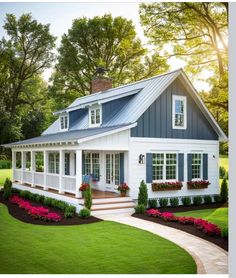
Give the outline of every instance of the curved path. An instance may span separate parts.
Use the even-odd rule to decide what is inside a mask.
[[[148,221],[141,219],[136,218],[129,215],[113,214],[109,215],[99,215],[98,217],[103,219],[117,222],[135,227],[141,229],[148,231],[164,238],[171,241],[180,246],[188,252],[189,252],[194,259],[197,265],[197,274],[228,274],[228,253],[224,250],[214,244],[202,239],[185,232],[159,224]]]

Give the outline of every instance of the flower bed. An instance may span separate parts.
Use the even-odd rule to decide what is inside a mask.
[[[203,232],[204,234],[209,235],[217,235],[217,236],[221,235],[221,231],[219,227],[216,225],[206,220],[200,219],[201,218],[187,217],[180,217],[176,216],[172,213],[168,212],[163,212],[162,214],[159,210],[155,209],[149,209],[146,211],[146,215],[153,217],[158,217],[164,220],[169,222],[173,221],[174,222],[178,222],[179,224],[188,225],[193,225],[199,230]]]
[[[203,189],[208,188],[208,187],[210,184],[211,183],[207,180],[201,180],[197,181],[188,181],[187,184],[188,189]]]
[[[42,220],[44,221],[57,222],[61,221],[61,216],[58,214],[53,212],[49,212],[49,209],[45,208],[41,206],[41,207],[32,206],[29,201],[25,200],[26,199],[21,198],[17,195],[13,195],[10,200],[10,202],[18,206],[26,211],[28,215],[30,215],[32,218]]]
[[[183,186],[182,182],[176,181],[178,182],[164,182],[156,183],[152,183],[152,191],[160,191],[177,190],[181,190],[182,186]]]

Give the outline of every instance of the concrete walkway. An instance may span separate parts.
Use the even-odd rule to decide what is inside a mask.
[[[192,256],[195,261],[197,265],[197,274],[228,274],[228,253],[224,250],[214,244],[202,239],[185,232],[159,224],[144,220],[132,217],[131,215],[111,214],[109,215],[103,215],[97,216],[102,219],[113,221],[132,226],[141,229],[148,231],[164,238],[173,242],[181,247],[187,251]]]

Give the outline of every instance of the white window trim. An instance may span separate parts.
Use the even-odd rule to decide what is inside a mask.
[[[172,98],[172,129],[187,129],[187,100],[186,96],[173,95]],[[176,100],[180,100],[184,102],[184,125],[183,127],[179,126],[175,126],[175,102]]]
[[[99,179],[101,176],[101,164],[102,166],[101,160],[101,156],[100,152],[95,152],[97,151],[93,152],[95,151],[89,152],[91,151],[86,151],[84,152],[85,156],[87,154],[89,154],[90,158],[90,163],[87,165],[90,165],[90,172],[91,172],[90,174],[94,172],[94,166],[92,158],[93,154],[98,154],[99,156]],[[85,172],[84,174],[86,175]]]
[[[60,129],[59,130],[63,132],[64,131],[68,131],[69,127],[69,114],[68,113],[64,113],[60,115],[59,120],[59,127]],[[61,121],[62,117],[65,125],[65,117],[67,117],[67,128],[63,128],[62,130],[61,123]]]
[[[102,106],[100,105],[94,105],[89,108],[89,114],[88,112],[89,116],[89,127],[97,127],[101,126],[102,122]],[[92,124],[91,119],[91,111],[95,111],[95,122],[96,120],[96,110],[99,109],[100,109],[100,123],[98,123]]]
[[[201,152],[192,152],[192,154],[200,154],[201,156],[201,161],[200,174],[200,178],[192,178],[191,181],[199,181],[203,180],[203,153]]]
[[[151,154],[164,154],[164,158],[163,171],[163,179],[159,180],[153,180],[154,184],[156,181],[156,183],[167,182],[177,182],[179,178],[178,175],[178,154],[180,153],[171,151],[167,151],[165,152],[161,151],[159,152],[154,152]],[[166,166],[165,161],[166,163],[166,154],[176,154],[176,179],[165,179],[166,177]],[[153,164],[152,165],[153,167]]]

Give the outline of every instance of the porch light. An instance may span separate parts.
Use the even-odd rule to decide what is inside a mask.
[[[140,154],[139,157],[139,164],[144,164],[144,160],[145,156],[142,154]]]

